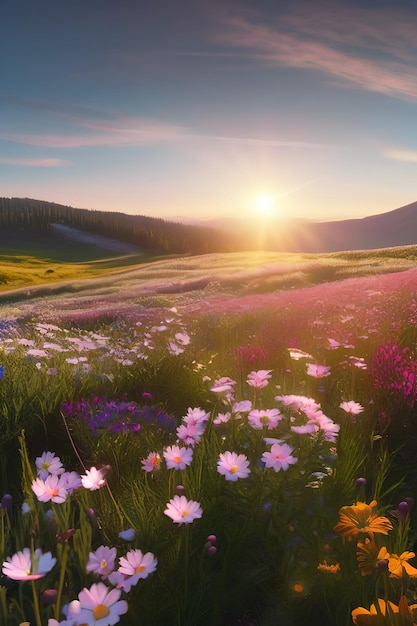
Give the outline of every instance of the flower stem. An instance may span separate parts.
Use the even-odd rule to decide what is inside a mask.
[[[59,621],[60,612],[61,610],[61,604],[64,582],[65,578],[66,566],[68,557],[69,545],[66,541],[63,548],[63,552],[60,567],[60,575],[57,596],[54,613],[55,619]]]
[[[38,596],[36,589],[35,581],[31,580],[32,591],[33,597],[33,602],[35,617],[36,622],[36,626],[42,626],[40,611],[39,601]]]

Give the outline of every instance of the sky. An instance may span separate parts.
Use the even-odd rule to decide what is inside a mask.
[[[164,219],[274,216],[324,221],[363,217],[396,209],[417,200],[417,6],[414,1],[302,0],[2,0],[0,10],[0,196],[34,198],[82,208],[160,217]]]

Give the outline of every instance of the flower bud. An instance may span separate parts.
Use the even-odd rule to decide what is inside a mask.
[[[51,605],[56,603],[57,596],[58,594],[57,590],[53,589],[47,589],[42,593],[41,597],[41,601],[43,605],[48,606],[46,605]]]
[[[13,501],[13,496],[7,493],[3,495],[3,496],[0,503],[0,508],[1,508],[9,512],[11,509]]]

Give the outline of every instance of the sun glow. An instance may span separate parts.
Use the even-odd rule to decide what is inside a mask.
[[[275,211],[276,205],[274,197],[268,194],[262,194],[257,197],[256,202],[256,209],[259,214],[264,217],[268,217],[273,215]]]

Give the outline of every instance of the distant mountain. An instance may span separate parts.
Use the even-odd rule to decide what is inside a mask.
[[[329,252],[346,250],[376,249],[381,248],[417,244],[417,201],[410,204],[391,211],[359,219],[344,220],[340,221],[311,223],[291,228],[287,234],[285,244],[286,250],[309,252]]]
[[[363,218],[338,221],[318,222],[299,220],[286,221],[281,219],[269,220],[262,225],[261,221],[252,219],[231,220],[226,218],[200,222],[237,235],[246,240],[248,249],[257,241],[262,242],[263,248],[275,251],[322,253],[349,250],[374,249],[406,245],[417,244],[417,202],[410,204],[392,211]]]

